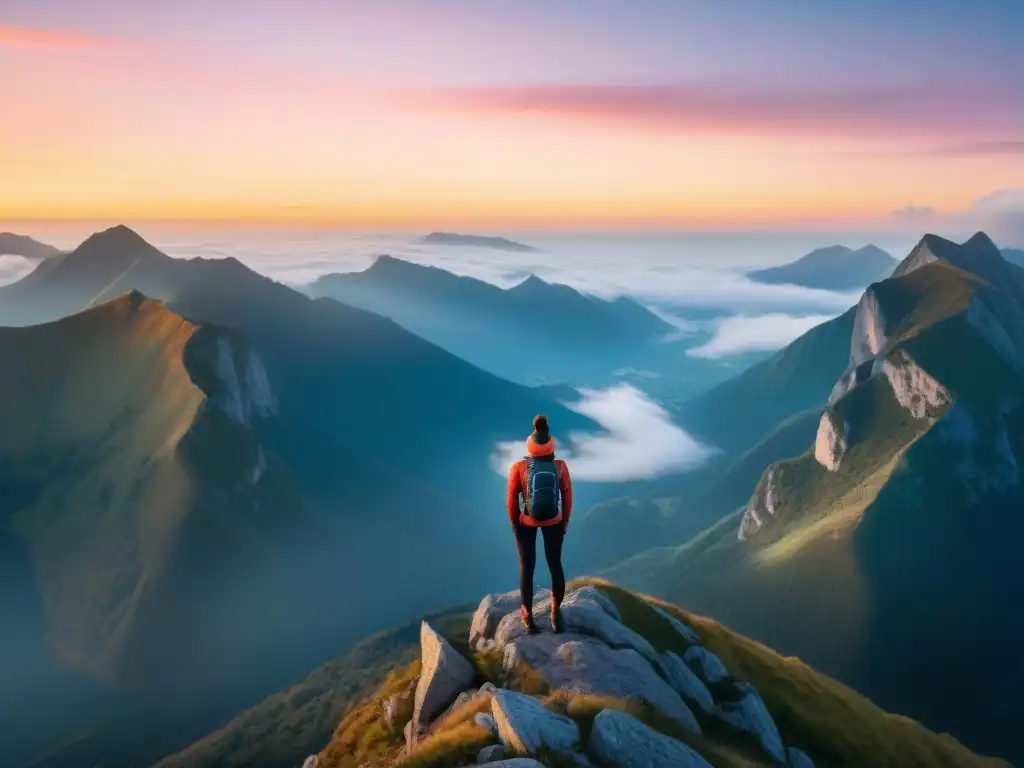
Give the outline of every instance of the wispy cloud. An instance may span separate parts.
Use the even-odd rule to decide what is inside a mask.
[[[936,214],[936,210],[933,206],[909,204],[892,212],[893,218],[901,222],[916,225],[925,223],[933,219]]]
[[[927,151],[928,154],[951,157],[971,157],[1008,155],[1012,156],[1019,155],[1024,155],[1024,139],[996,139],[994,140],[983,140],[954,144],[933,148]]]
[[[834,315],[814,315],[798,316],[780,313],[774,313],[756,316],[744,316],[740,315],[724,318],[716,323],[715,333],[708,342],[687,352],[690,356],[706,358],[719,358],[751,351],[766,351],[780,349],[810,329],[831,319]]]
[[[411,97],[423,105],[488,113],[553,115],[595,121],[619,121],[679,132],[733,132],[737,133],[829,135],[846,137],[906,135],[915,137],[942,136],[953,138],[1012,131],[1024,124],[1024,114],[993,87],[954,92],[941,87],[874,87],[813,89],[802,90],[729,84],[693,83],[689,84],[578,85],[572,84],[487,86],[428,89],[414,92]]]
[[[113,41],[104,37],[60,30],[4,26],[0,25],[0,49],[17,49],[51,51],[99,49],[109,47]]]
[[[568,406],[599,424],[606,432],[602,434],[571,433],[568,438],[573,450],[559,450],[558,455],[570,462],[570,471],[575,480],[587,482],[621,482],[652,478],[692,469],[702,464],[714,453],[714,449],[702,445],[674,423],[666,411],[634,387],[623,385],[605,390],[580,390],[581,400]],[[523,455],[523,441],[499,443],[495,448],[492,464],[497,473],[506,474],[510,465]]]

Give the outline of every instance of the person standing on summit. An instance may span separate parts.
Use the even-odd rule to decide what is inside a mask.
[[[509,473],[506,498],[507,512],[514,531],[519,560],[519,585],[522,603],[521,616],[524,625],[532,635],[538,631],[532,615],[533,579],[536,563],[536,545],[538,528],[543,536],[544,550],[552,581],[550,612],[552,628],[556,632],[564,631],[560,609],[565,590],[565,578],[561,560],[563,539],[568,527],[572,506],[572,487],[568,467],[564,461],[555,458],[556,440],[550,435],[547,417],[539,414],[533,421],[533,431],[526,441],[526,456],[513,464]]]

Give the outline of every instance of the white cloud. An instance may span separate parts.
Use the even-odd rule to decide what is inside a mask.
[[[598,434],[575,432],[567,436],[573,450],[558,449],[558,456],[570,462],[571,475],[576,480],[588,482],[621,482],[651,478],[692,469],[704,463],[716,450],[701,444],[672,422],[668,412],[632,386],[621,385],[605,390],[579,389],[582,398],[579,402],[565,405],[597,422],[606,432]],[[524,455],[524,441],[497,443],[491,462],[496,472],[506,475],[512,463]]]
[[[690,356],[708,358],[718,358],[753,351],[769,351],[781,348],[815,326],[832,319],[835,315],[817,315],[797,316],[779,313],[754,316],[744,316],[740,315],[724,318],[717,322],[713,337],[704,344],[687,351]]]
[[[5,254],[0,256],[0,285],[4,285],[15,282],[26,275],[34,269],[37,263],[24,258],[20,256]]]

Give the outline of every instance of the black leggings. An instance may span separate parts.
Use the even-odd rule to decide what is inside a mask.
[[[515,536],[519,559],[519,582],[522,604],[532,611],[533,579],[536,563],[536,542],[538,528],[518,524],[515,528]],[[543,537],[545,555],[551,576],[553,596],[557,605],[561,605],[565,590],[565,579],[561,561],[564,530],[562,524],[540,527]]]

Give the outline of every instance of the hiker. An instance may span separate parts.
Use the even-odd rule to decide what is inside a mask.
[[[533,578],[536,562],[536,544],[538,528],[542,533],[546,560],[551,574],[552,588],[550,611],[552,628],[556,633],[564,630],[560,609],[565,590],[565,577],[561,562],[563,538],[568,527],[572,506],[572,489],[569,471],[565,462],[555,458],[556,440],[550,435],[547,417],[539,414],[533,421],[534,432],[526,440],[527,456],[512,465],[509,475],[506,499],[507,512],[514,531],[519,559],[519,582],[522,604],[520,613],[524,625],[531,635],[538,631],[532,616]]]

